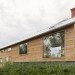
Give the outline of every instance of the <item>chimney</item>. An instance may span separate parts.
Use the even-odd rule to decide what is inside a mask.
[[[72,18],[75,17],[75,7],[71,9],[71,16]]]

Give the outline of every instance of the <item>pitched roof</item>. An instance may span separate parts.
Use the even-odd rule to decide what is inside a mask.
[[[1,49],[14,45],[20,43],[20,42],[28,40],[36,37],[46,33],[49,32],[62,28],[63,28],[72,24],[75,23],[75,16],[74,18],[66,19],[52,26],[40,31],[29,36],[24,38],[24,39],[19,40],[10,44],[8,44],[0,48]]]

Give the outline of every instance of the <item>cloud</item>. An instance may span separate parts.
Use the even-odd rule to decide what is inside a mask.
[[[0,47],[6,45],[8,43],[10,43],[16,41],[25,37],[44,28],[49,27],[62,20],[68,17],[70,17],[71,14],[70,9],[74,7],[75,3],[74,0],[1,0],[0,3]]]

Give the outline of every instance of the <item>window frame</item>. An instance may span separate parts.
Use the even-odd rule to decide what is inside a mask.
[[[42,58],[49,59],[54,59],[65,58],[65,49],[66,51],[65,44],[65,29],[59,31],[55,31],[55,32],[49,34],[42,37],[42,45],[43,43],[42,48]],[[64,31],[64,56],[62,57],[48,57],[50,58],[44,57],[44,38],[49,36],[53,34],[54,34]]]
[[[9,60],[9,56],[7,56],[5,58],[5,62],[8,62]],[[6,61],[6,58],[8,57],[8,61]]]
[[[4,51],[4,49],[2,50],[1,51],[1,53],[5,53],[3,52],[2,51]]]
[[[25,43],[21,43],[19,46],[19,55],[26,55],[28,52],[28,43],[26,41],[27,47],[27,53],[21,54],[20,51],[20,45],[23,44]]]
[[[2,59],[2,62],[0,62],[1,65],[3,62],[2,56],[0,59]]]
[[[7,52],[8,52],[12,51],[12,48],[10,46],[8,49],[7,47]],[[9,48],[11,48],[11,50],[8,51]]]

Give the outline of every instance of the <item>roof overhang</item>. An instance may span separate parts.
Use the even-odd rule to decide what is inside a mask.
[[[25,38],[12,43],[2,47],[0,49],[3,49],[11,46],[22,42],[33,38],[37,37],[46,33],[54,31],[58,29],[66,27],[74,23],[75,23],[75,17],[73,18],[71,18],[65,21],[54,27],[43,30],[37,33],[33,34],[32,35]]]

